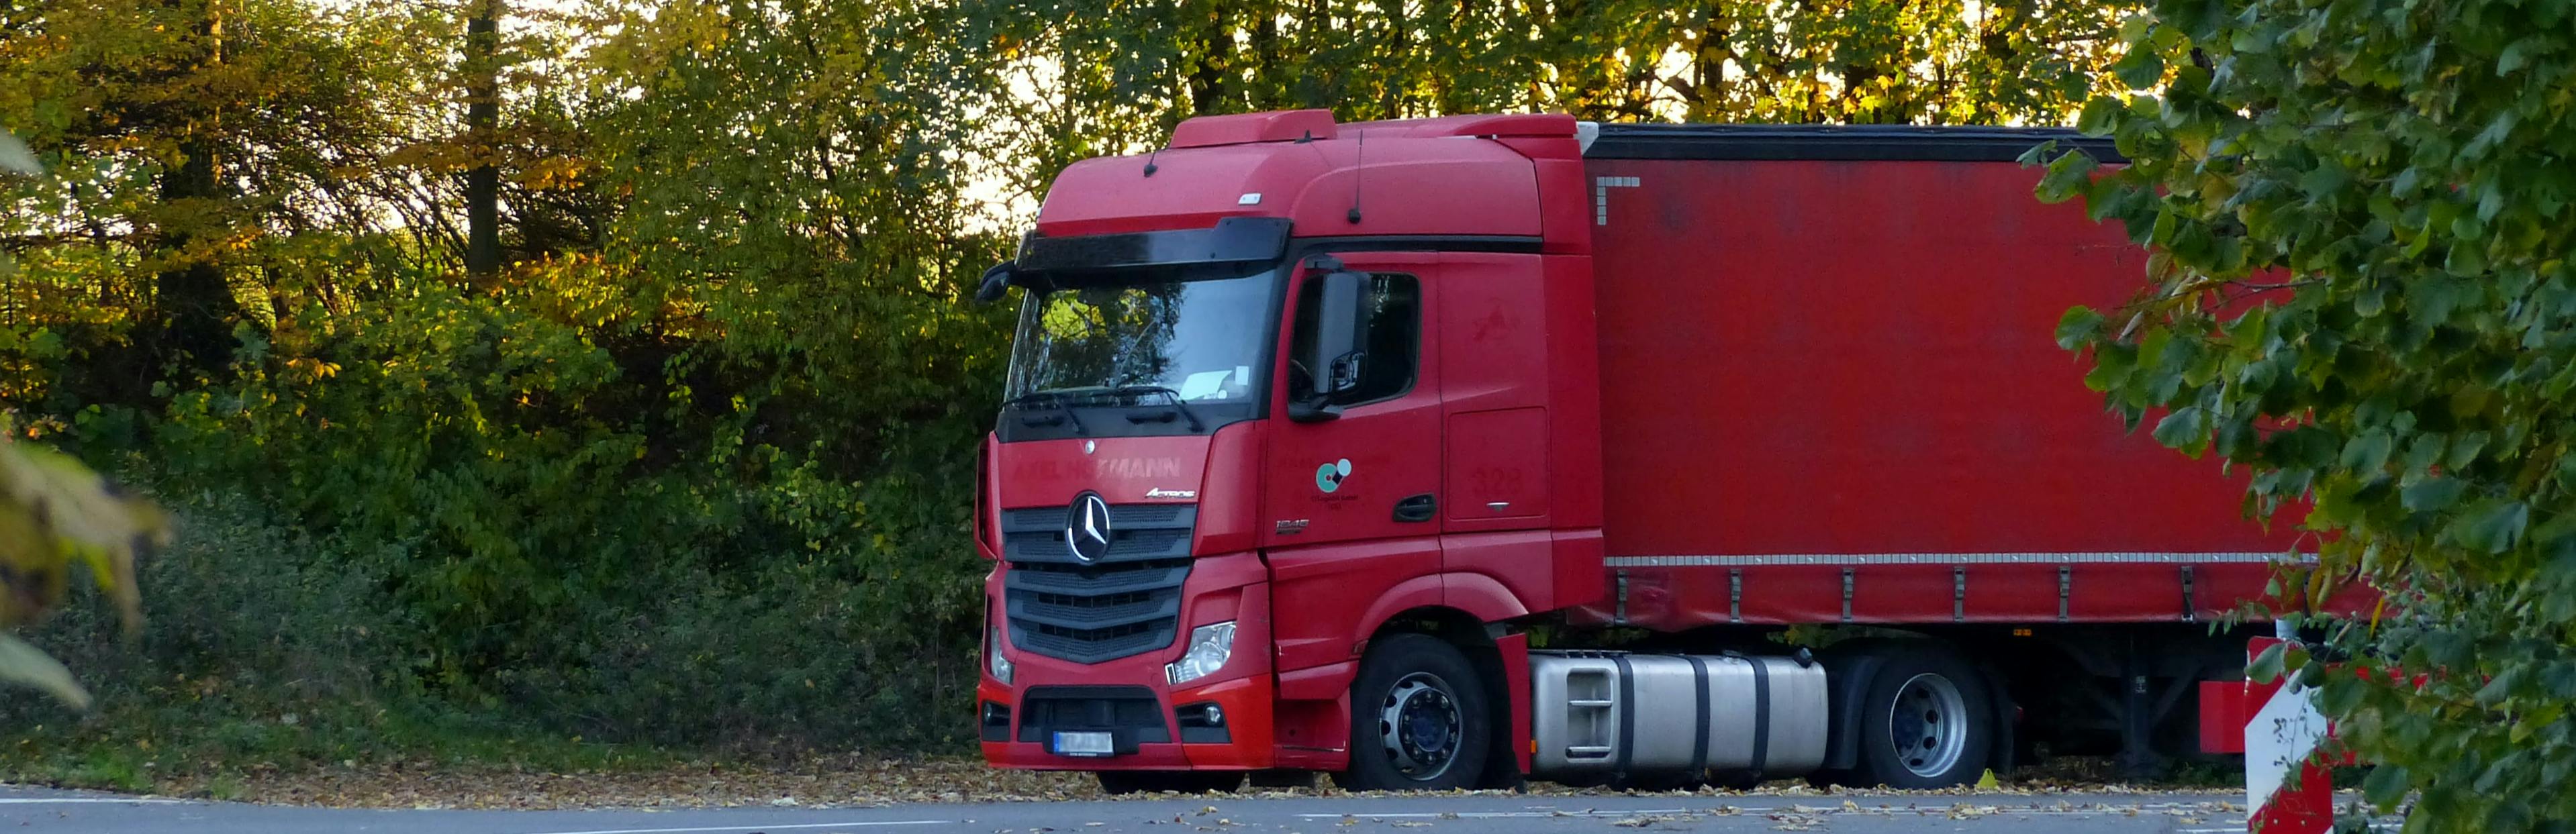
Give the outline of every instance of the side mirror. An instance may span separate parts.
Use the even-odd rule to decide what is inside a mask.
[[[988,304],[1003,298],[1017,274],[1016,261],[1006,261],[990,268],[983,273],[973,300],[980,304]]]
[[[1317,331],[1311,356],[1302,357],[1313,376],[1314,391],[1307,400],[1290,403],[1289,417],[1299,421],[1333,420],[1339,413],[1334,400],[1360,387],[1368,322],[1363,302],[1369,276],[1363,273],[1335,271],[1313,280],[1321,281],[1315,317]]]

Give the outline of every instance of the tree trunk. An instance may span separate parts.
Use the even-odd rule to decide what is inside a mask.
[[[1230,9],[1220,6],[1204,7],[1208,16],[1206,20],[1193,22],[1205,25],[1195,43],[1199,58],[1188,79],[1191,113],[1197,116],[1214,115],[1224,112],[1227,96],[1226,77],[1232,63],[1230,59],[1234,44]]]
[[[489,281],[499,269],[501,258],[498,224],[498,172],[495,165],[498,112],[498,22],[503,10],[503,0],[475,0],[468,28],[466,56],[468,145],[477,162],[466,174],[466,206],[468,233],[465,261],[469,273],[478,284]]]
[[[217,206],[224,197],[215,137],[220,128],[213,117],[188,128],[177,150],[183,158],[161,176],[156,193],[167,216],[158,231],[160,255],[168,263],[155,278],[156,308],[165,325],[159,344],[147,352],[160,361],[203,370],[218,369],[230,360],[231,338],[229,321],[237,307],[222,269],[208,255],[189,252],[204,237],[221,237],[222,213]],[[206,7],[199,32],[206,39],[200,72],[212,72],[223,63],[221,13]]]
[[[166,360],[186,357],[183,361],[203,370],[219,367],[229,360],[230,336],[228,321],[237,306],[221,269],[205,255],[188,255],[188,251],[201,237],[197,219],[163,231],[163,255],[178,260],[157,275],[157,293],[160,310],[167,323]],[[212,142],[194,138],[180,146],[185,158],[176,169],[166,172],[159,183],[159,197],[164,206],[184,202],[211,202],[223,198]],[[213,212],[198,212],[200,218],[211,217]]]
[[[1692,88],[1695,94],[1688,102],[1687,122],[1721,122],[1726,115],[1725,63],[1732,57],[1729,41],[1735,24],[1725,2],[1708,2],[1702,10],[1699,38],[1694,46],[1692,61]]]
[[[1275,1],[1259,3],[1259,11],[1249,37],[1247,63],[1254,75],[1247,87],[1253,98],[1249,105],[1254,110],[1307,106],[1286,81],[1288,77],[1281,52],[1278,19],[1283,14]]]
[[[1390,32],[1390,41],[1386,62],[1386,77],[1380,83],[1384,98],[1378,118],[1395,119],[1404,117],[1404,96],[1411,80],[1409,70],[1413,60],[1409,28],[1412,24],[1407,17],[1402,0],[1395,0],[1384,4]]]

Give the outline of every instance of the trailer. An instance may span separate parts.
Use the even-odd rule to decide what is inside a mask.
[[[1345,124],[1310,110],[1192,118],[1151,154],[1078,161],[1056,178],[1015,260],[987,272],[979,297],[1021,296],[1005,404],[982,450],[975,541],[991,561],[978,718],[984,755],[997,767],[1095,771],[1110,790],[1230,788],[1245,777],[1324,771],[1355,789],[1447,789],[1540,780],[1664,785],[1791,776],[1898,788],[1961,785],[2037,751],[2111,751],[2136,770],[2200,751],[2203,683],[2240,679],[2244,638],[2225,626],[2300,549],[2292,535],[2244,519],[2241,483],[2128,430],[2081,381],[2087,367],[2053,343],[2054,322],[2072,305],[2117,306],[2142,283],[2145,254],[2118,228],[2031,198],[2038,172],[2015,161],[2048,141],[2119,161],[2107,144],[2055,129],[1587,124],[1562,115],[1479,115]]]

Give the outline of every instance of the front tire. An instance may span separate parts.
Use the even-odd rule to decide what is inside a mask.
[[[1349,770],[1335,774],[1335,783],[1348,790],[1448,790],[1474,787],[1487,765],[1492,722],[1483,682],[1459,650],[1438,638],[1420,634],[1399,634],[1382,639],[1367,652],[1353,686]]]
[[[1115,795],[1164,792],[1168,791],[1189,794],[1212,792],[1229,793],[1237,790],[1244,780],[1244,773],[1235,771],[1102,771],[1095,774],[1104,793]]]
[[[1887,653],[1866,687],[1860,713],[1859,764],[1847,780],[1857,786],[1883,786],[1902,789],[1933,789],[1972,784],[1989,765],[1998,730],[1984,678],[1956,654],[1944,649],[1911,647]]]

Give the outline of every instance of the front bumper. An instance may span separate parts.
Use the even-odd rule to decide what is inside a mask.
[[[982,752],[987,762],[995,767],[1042,770],[1180,770],[1184,769],[1249,770],[1270,768],[1273,760],[1271,703],[1273,676],[1263,674],[1169,692],[1156,692],[1155,713],[1173,741],[1144,741],[1121,745],[1122,753],[1104,757],[1059,755],[1050,751],[1048,739],[1056,727],[1024,724],[1021,719],[1031,717],[1023,702],[1012,700],[1017,694],[988,679],[979,688],[979,701],[1011,705],[1011,740],[982,742]],[[1223,711],[1227,740],[1219,743],[1184,743],[1173,712],[1177,706],[1214,703]],[[1065,725],[1065,729],[1091,730],[1099,727]]]
[[[1231,620],[1237,623],[1232,654],[1223,668],[1207,677],[1175,687],[1167,683],[1165,667],[1187,650],[1186,638],[1162,650],[1086,665],[1004,646],[1015,672],[1008,686],[986,674],[980,677],[976,710],[984,758],[995,767],[1049,770],[1246,770],[1271,768],[1273,761],[1273,705],[1275,692],[1267,583],[1257,556],[1239,554],[1200,558],[1184,587],[1180,632],[1185,636],[1196,626]],[[1055,731],[1112,732],[1117,753],[1106,756],[1070,756],[1053,753],[1049,741]],[[1223,713],[1220,729],[1184,720],[1175,710],[1201,716],[1209,703]],[[998,601],[1002,571],[997,568],[987,590]]]

